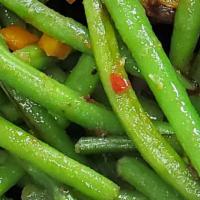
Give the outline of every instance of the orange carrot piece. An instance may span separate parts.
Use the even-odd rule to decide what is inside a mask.
[[[13,25],[6,27],[0,30],[0,32],[4,37],[5,41],[6,41],[9,48],[13,51],[23,48],[25,48],[24,47],[37,42],[40,39],[37,36],[31,33],[22,27],[16,25]]]
[[[39,43],[40,48],[44,50],[48,57],[49,56],[53,56],[58,58],[59,59],[64,59],[71,53],[72,49],[70,46],[64,44],[53,38],[46,35],[47,34],[42,34],[44,35],[40,38],[38,45]]]

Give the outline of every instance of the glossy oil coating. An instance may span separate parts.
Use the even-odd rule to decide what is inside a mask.
[[[170,54],[170,59],[174,67],[175,67],[179,69],[184,72],[188,72],[189,61],[190,62],[196,45],[200,34],[200,1],[198,0],[179,0],[179,2],[175,17],[174,27],[172,36]]]
[[[89,103],[85,101],[84,97],[79,95],[78,93],[63,85],[45,75],[44,73],[40,72],[27,64],[21,61],[14,56],[10,53],[5,50],[4,47],[0,46],[0,79],[6,82],[10,86],[18,90],[22,94],[26,96],[50,110],[60,113],[62,115],[66,116],[66,118],[79,124],[90,129],[98,129],[121,134],[123,130],[116,116],[110,111],[104,108],[103,106]]]
[[[121,177],[132,185],[139,191],[152,200],[173,200],[177,199],[181,200],[183,199],[178,192],[177,192],[170,186],[165,182],[151,169],[144,163],[141,161],[133,157],[123,157],[118,161],[117,168],[118,173]]]
[[[154,169],[160,176],[173,186],[184,196],[189,199],[200,199],[200,184],[193,179],[184,162],[158,132],[144,112],[138,101],[136,96],[132,89],[127,90],[122,94],[117,94],[113,91],[110,80],[110,74],[116,72],[126,79],[128,79],[123,66],[123,59],[120,58],[114,32],[107,15],[100,4],[99,0],[84,0],[84,3],[88,25],[95,57],[100,77],[107,95],[112,105],[113,109],[121,121],[127,133],[134,143],[136,147],[140,152],[144,158]],[[110,12],[114,19],[121,34],[123,33],[123,38],[127,43],[128,46],[132,45],[134,49],[137,48],[134,53],[136,53],[140,59],[136,60],[140,67],[142,60],[147,66],[142,64],[141,71],[146,79],[146,75],[143,68],[146,66],[151,73],[149,74],[154,83],[154,87],[160,91],[165,91],[164,85],[160,78],[162,78],[162,74],[153,73],[157,67],[151,62],[157,61],[161,64],[157,54],[153,54],[156,50],[153,44],[149,47],[145,42],[142,47],[140,43],[147,40],[152,43],[146,32],[145,26],[148,22],[141,26],[134,23],[133,25],[133,20],[140,20],[141,16],[137,16],[138,10],[143,13],[142,18],[146,17],[143,9],[138,0],[104,0]],[[170,102],[170,97],[165,92],[164,99]],[[171,113],[173,120],[177,122],[178,117]],[[152,55],[154,60],[150,62],[146,59]],[[179,84],[178,80],[174,71],[174,76]],[[149,49],[153,51],[152,53],[148,54]],[[156,42],[158,47],[161,43]],[[135,29],[140,28],[138,32]],[[135,33],[138,36],[134,37]],[[169,105],[167,108],[171,108]]]
[[[113,200],[118,194],[118,186],[111,181],[99,174],[93,170],[73,160],[51,147],[44,143],[7,121],[0,117],[0,131],[1,129],[0,138],[0,146],[6,149],[20,158],[25,160],[47,174],[61,182],[73,187],[96,200],[101,200],[101,194],[105,194],[105,199],[109,200]]]
[[[36,28],[50,36],[51,36],[57,39],[63,43],[73,46],[75,49],[86,52],[90,52],[90,42],[88,37],[87,30],[84,26],[78,23],[74,20],[71,18],[67,18],[52,10],[40,2],[36,0],[0,0],[0,4],[1,3],[6,7],[14,12],[28,23],[29,23],[36,27]]]

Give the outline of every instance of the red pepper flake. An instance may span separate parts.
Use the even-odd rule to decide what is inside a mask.
[[[115,93],[120,94],[127,90],[128,89],[130,85],[129,81],[128,81],[120,75],[115,73],[111,73],[110,78],[110,82],[111,80],[112,87],[115,92]]]

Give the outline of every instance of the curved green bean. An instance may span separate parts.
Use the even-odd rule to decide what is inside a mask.
[[[87,30],[84,26],[78,23],[74,20],[70,18],[65,17],[49,8],[40,2],[36,0],[31,0],[27,1],[21,0],[0,0],[0,4],[1,3],[8,8],[14,12],[20,17],[26,21],[26,22],[31,24],[41,31],[52,37],[56,38],[60,41],[66,44],[70,45],[76,49],[81,51],[91,53],[90,47],[90,43],[88,35]]]
[[[6,149],[20,158],[25,160],[50,176],[67,185],[74,187],[83,193],[93,198],[94,199],[101,200],[101,194],[104,194],[105,199],[112,200],[118,195],[118,186],[111,181],[104,177],[99,174],[93,170],[73,160],[66,156],[44,143],[12,124],[0,117],[0,131],[1,129],[0,138],[0,146]]]
[[[76,92],[52,79],[41,72],[38,71],[32,67],[18,59],[10,53],[5,50],[1,45],[0,48],[1,52],[0,57],[0,79],[6,82],[10,86],[14,88],[24,95],[30,98],[48,109],[56,112],[61,114],[70,120],[90,129],[97,129],[104,130],[109,132],[122,134],[123,130],[116,116],[110,111],[106,109],[102,106],[98,105],[88,102],[81,96]]]
[[[54,66],[56,65],[52,66],[49,66],[44,70],[45,74],[46,74],[50,77],[56,80],[61,83],[64,83],[66,78],[66,75],[64,71],[58,66]]]
[[[183,161],[173,149],[158,132],[144,112],[138,101],[136,96],[128,82],[127,76],[125,72],[123,63],[118,52],[118,48],[113,29],[108,18],[108,16],[104,11],[102,6],[98,0],[84,0],[84,5],[94,53],[100,77],[107,95],[114,110],[124,127],[128,135],[134,143],[141,154],[144,158],[154,169],[159,175],[178,190],[181,194],[190,199],[199,199],[200,195],[200,187],[199,183],[195,181]],[[130,9],[131,15],[130,17],[134,16],[133,11],[137,11],[138,8],[143,9],[139,2],[136,0],[119,0],[104,0],[112,15],[115,13],[118,22],[126,25],[127,21],[124,21],[123,18],[127,17]],[[113,81],[115,83],[112,79],[113,75],[118,77],[124,83],[119,94],[113,85]],[[127,32],[132,28],[138,28],[129,24]],[[137,53],[141,56],[141,44]],[[126,11],[126,14],[121,16],[121,11]],[[128,37],[132,39],[135,33]],[[136,6],[131,8],[131,3]],[[155,68],[154,64],[152,67]]]
[[[172,200],[179,199],[179,200],[183,199],[173,188],[166,183],[152,170],[143,163],[140,161],[132,157],[124,157],[118,161],[117,168],[118,173],[121,177],[132,185],[139,191],[152,200]]]
[[[175,131],[177,138],[199,173],[200,173],[200,162],[199,158],[200,150],[200,119],[196,111],[192,105],[186,92],[177,78],[175,71],[163,50],[160,43],[153,32],[144,10],[140,3],[136,0],[120,0],[122,1],[113,0],[112,2],[105,0],[105,3],[119,31],[132,53],[143,75],[148,83],[165,115]],[[185,187],[186,191],[190,191],[189,187]]]
[[[179,2],[177,10],[176,10],[174,26],[171,42],[170,57],[171,63],[172,61],[173,66],[179,69],[184,72],[188,72],[188,67],[192,57],[196,44],[197,44],[200,33],[200,1],[198,0],[179,0]]]

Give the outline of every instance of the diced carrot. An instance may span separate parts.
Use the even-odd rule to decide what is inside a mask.
[[[70,46],[64,44],[53,38],[46,35],[46,34],[42,34],[44,35],[40,38],[38,45],[39,43],[40,48],[43,49],[48,56],[53,56],[58,58],[59,59],[64,59],[71,53],[72,49]]]
[[[25,47],[26,46],[37,42],[40,39],[37,36],[31,33],[22,27],[16,25],[12,25],[7,27],[6,27],[0,30],[0,33],[4,36],[5,40],[6,41],[9,48],[14,51]]]
[[[69,4],[73,4],[76,0],[66,0]]]

